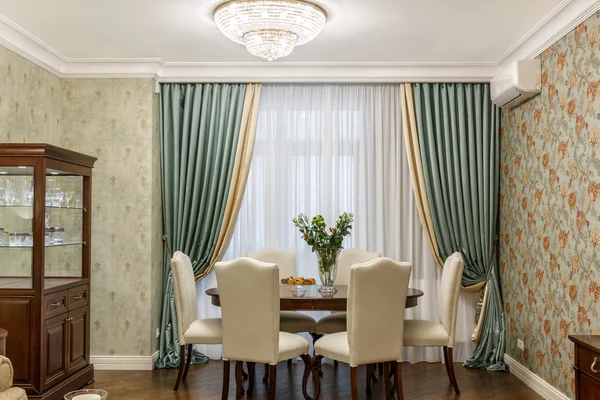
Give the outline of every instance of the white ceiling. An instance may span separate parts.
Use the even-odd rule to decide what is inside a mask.
[[[327,11],[329,19],[321,35],[312,42],[297,48],[289,57],[277,62],[340,63],[495,63],[501,60],[504,54],[559,7],[568,4],[571,0],[313,0]],[[0,14],[51,47],[67,59],[128,59],[159,58],[169,63],[198,63],[215,62],[238,63],[262,61],[247,53],[243,47],[228,40],[218,30],[212,19],[212,12],[222,0],[0,0]]]

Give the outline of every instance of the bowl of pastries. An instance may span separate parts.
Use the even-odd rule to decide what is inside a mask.
[[[298,285],[315,285],[316,283],[316,279],[314,278],[305,278],[301,276],[299,277],[292,277],[281,279],[281,283],[283,284]]]

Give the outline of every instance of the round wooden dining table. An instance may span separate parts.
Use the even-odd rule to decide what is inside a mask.
[[[305,295],[301,297],[294,296],[291,290],[294,285],[281,284],[279,292],[280,296],[280,310],[303,311],[346,311],[347,305],[347,300],[348,286],[344,285],[334,285],[338,292],[331,296],[323,296],[318,290],[319,285],[303,285],[307,290]],[[411,308],[417,306],[418,302],[418,298],[424,295],[423,291],[413,288],[408,288],[406,303],[406,308]],[[209,288],[205,293],[211,297],[211,303],[216,306],[220,306],[219,288]]]

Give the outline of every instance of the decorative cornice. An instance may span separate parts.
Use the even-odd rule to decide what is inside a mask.
[[[0,44],[51,73],[57,76],[61,77],[62,73],[61,68],[67,59],[62,54],[58,56],[57,51],[7,18],[0,14]]]
[[[568,5],[573,0],[563,0],[531,29],[512,46],[496,60],[496,65],[500,65],[503,61],[509,57],[535,34],[545,25],[556,15]]]
[[[435,63],[300,63],[286,62],[268,63],[260,62],[238,63],[189,63],[167,62],[161,58],[119,59],[91,59],[69,58],[4,16],[0,15],[0,44],[55,75],[64,78],[147,78],[163,82],[319,82],[487,82],[513,60],[534,58],[581,22],[600,9],[600,0],[563,0],[556,7],[500,57],[494,62],[466,63],[439,62]]]
[[[245,82],[393,82],[440,81],[472,81],[485,82],[495,75],[496,67],[492,64],[464,64],[442,63],[421,64],[401,63],[366,63],[344,64],[307,63],[271,64],[267,65],[254,63],[231,65],[217,65],[208,63],[201,65],[174,66],[167,63],[158,74],[160,82],[188,81],[200,80],[205,82],[218,81]]]
[[[497,61],[500,71],[507,68],[510,63],[517,60],[530,59],[536,58],[544,51],[551,46],[600,9],[600,0],[563,0],[552,12],[524,36],[525,40],[520,40],[513,46],[501,57]]]

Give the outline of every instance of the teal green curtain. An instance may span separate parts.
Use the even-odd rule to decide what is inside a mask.
[[[445,259],[456,251],[461,252],[465,261],[463,285],[469,286],[488,280],[488,298],[481,335],[472,358],[465,362],[465,366],[491,370],[508,370],[503,360],[505,349],[505,317],[498,276],[496,247],[499,190],[500,118],[500,109],[491,103],[489,84],[414,84],[415,111],[425,185],[432,216],[433,226],[441,257]]]
[[[163,225],[168,249],[173,252],[179,250],[188,255],[193,263],[195,275],[199,275],[207,269],[215,249],[221,227],[235,160],[242,115],[246,85],[242,84],[162,84],[160,96],[160,131]],[[179,366],[179,344],[172,278],[168,256],[166,251],[163,263],[163,303],[159,355],[156,368],[175,368]],[[192,358],[193,363],[207,361],[206,357],[195,351]]]

